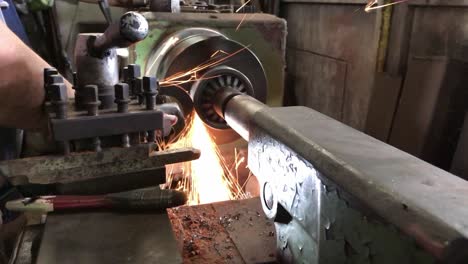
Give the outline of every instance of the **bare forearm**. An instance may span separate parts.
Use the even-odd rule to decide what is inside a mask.
[[[43,88],[43,69],[50,66],[19,39],[4,24],[0,22],[0,36],[2,44],[0,46],[0,126],[12,127],[28,129],[40,129],[46,127],[46,119],[42,107],[45,92]]]

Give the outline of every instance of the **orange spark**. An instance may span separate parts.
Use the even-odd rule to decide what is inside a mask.
[[[410,0],[400,0],[393,2],[385,4],[379,5],[378,4],[378,0],[369,0],[365,8],[365,12],[369,12],[372,10],[386,7],[397,4],[403,3],[408,1]]]
[[[230,54],[222,50],[217,50],[217,51],[213,53],[210,57],[211,58],[212,58],[219,54],[229,55]]]
[[[209,77],[199,78],[195,72],[194,74],[187,79],[182,80],[164,81],[160,82],[160,86],[176,86],[183,89],[183,88],[179,86],[186,83],[193,82],[203,80],[207,80],[219,77],[222,75],[217,75]]]
[[[247,14],[246,12],[236,28],[236,32],[240,29],[241,25],[246,21],[244,20],[252,19],[255,15],[257,13],[252,13],[248,19],[247,18]]]
[[[247,13],[245,13],[242,18],[240,22],[236,28],[236,32],[237,32],[242,24],[246,18],[247,17]]]
[[[244,4],[239,7],[235,12],[237,13],[245,7],[251,0],[247,0]]]
[[[173,83],[179,84],[184,83],[190,82],[198,80],[196,74],[201,71],[218,65],[230,58],[238,54],[244,50],[248,48],[248,46],[244,46],[244,47],[234,52],[229,54],[225,52],[223,52],[227,54],[221,58],[217,58],[212,57],[205,62],[193,68],[186,71],[177,73],[170,76],[161,81],[160,84],[169,86]]]

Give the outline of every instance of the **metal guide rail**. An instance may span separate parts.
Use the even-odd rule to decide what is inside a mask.
[[[292,107],[270,108],[249,96],[227,90],[214,96],[215,110],[228,124],[249,142],[249,168],[260,181],[262,206],[267,216],[275,222],[277,233],[277,251],[281,261],[287,263],[433,263],[468,263],[468,182],[315,111],[304,107]]]

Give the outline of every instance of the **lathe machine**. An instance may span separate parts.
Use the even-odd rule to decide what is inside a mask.
[[[468,263],[468,183],[461,179],[306,107],[280,107],[284,78],[285,22],[268,15],[257,14],[239,29],[243,14],[190,14],[130,13],[124,15],[117,24],[111,25],[104,34],[84,34],[79,36],[75,51],[77,71],[74,83],[75,100],[68,100],[62,78],[52,69],[45,70],[46,108],[49,112],[52,136],[60,149],[60,155],[30,158],[0,163],[1,171],[12,180],[23,174],[35,183],[68,182],[106,176],[106,184],[94,184],[101,188],[92,194],[117,192],[157,185],[165,181],[163,165],[197,159],[200,153],[194,149],[163,150],[157,143],[158,139],[176,138],[184,128],[189,115],[196,111],[219,145],[243,144],[240,137],[248,143],[248,167],[259,180],[261,206],[265,214],[274,224],[276,232],[276,260],[284,263]],[[88,248],[79,238],[66,242],[66,233],[80,225],[93,226],[90,216],[82,213],[73,216],[53,215],[48,219],[37,259],[38,263],[164,263],[181,262],[167,221],[153,213],[124,215],[100,214],[91,219],[108,223],[94,225],[93,232],[98,232],[107,225],[120,230],[128,230],[128,241],[102,244],[101,253],[80,254],[78,245]],[[119,69],[115,48],[135,44],[130,49],[131,64]],[[137,230],[140,225],[158,225],[159,240]],[[74,249],[77,257],[73,260],[69,249],[59,248],[61,244]],[[160,177],[144,177],[139,174],[144,172]],[[74,189],[74,195],[85,193]],[[114,257],[124,254],[128,259]]]

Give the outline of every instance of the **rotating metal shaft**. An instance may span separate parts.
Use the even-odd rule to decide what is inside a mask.
[[[231,89],[224,89],[216,94],[213,98],[213,101],[216,112],[225,120],[228,126],[238,133],[241,137],[247,141],[249,141],[250,135],[249,131],[253,128],[254,124],[252,120],[255,114],[259,111],[267,107],[266,105],[254,98],[248,95],[240,93],[238,91]]]

